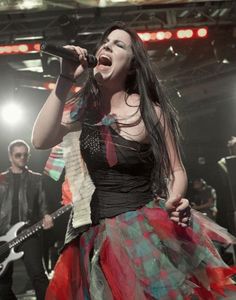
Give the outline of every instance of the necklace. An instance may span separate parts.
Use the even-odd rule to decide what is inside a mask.
[[[128,120],[136,115],[139,110],[139,107],[137,107],[137,111],[136,109],[132,114],[125,117],[122,117],[116,114],[117,113],[112,113],[104,114],[101,110],[100,114],[102,117],[101,121],[96,125],[101,125],[110,126],[115,123],[120,124],[122,124],[122,121],[124,121]],[[124,95],[124,102],[129,106],[127,102],[127,100],[129,96],[126,92]]]
[[[114,113],[110,113],[106,115],[104,115],[100,123],[103,125],[108,126],[109,126],[115,123],[119,123],[119,121],[124,121],[128,120],[137,114],[138,110],[138,108],[135,112],[128,116],[124,117],[119,117],[115,114]]]
[[[115,114],[107,114],[109,115],[104,115],[104,116],[101,121],[100,123],[99,121],[100,124],[106,126],[110,126],[118,121],[117,120],[117,119]]]

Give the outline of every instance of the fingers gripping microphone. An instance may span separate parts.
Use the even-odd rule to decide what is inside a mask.
[[[46,43],[48,42],[42,42],[40,46],[40,51],[46,53],[50,55],[59,57],[78,63],[79,66],[80,62],[78,55],[73,52],[72,50],[59,46],[51,44]],[[87,55],[86,57],[87,59],[88,67],[91,68],[95,67],[97,64],[97,60],[95,56],[91,55]]]

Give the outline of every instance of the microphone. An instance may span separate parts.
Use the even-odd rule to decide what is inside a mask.
[[[61,46],[50,44],[46,42],[42,42],[40,46],[40,51],[46,53],[50,55],[59,57],[78,63],[79,66],[80,62],[78,55],[74,53],[75,52],[71,50],[63,47]],[[89,54],[85,57],[87,58],[87,63],[89,68],[94,68],[97,64],[97,58],[94,56]]]

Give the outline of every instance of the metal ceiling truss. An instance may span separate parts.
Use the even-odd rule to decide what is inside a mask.
[[[168,45],[160,44],[154,47],[152,58],[158,68],[157,73],[161,72],[161,80],[169,83],[171,93],[178,98],[177,91],[181,93],[188,87],[204,83],[205,79],[214,81],[217,76],[234,75],[236,70],[235,63],[226,64],[221,62],[226,58],[230,62],[235,56],[235,52],[225,57],[225,51],[223,51],[222,58],[216,52],[227,44],[228,39],[230,39],[230,46],[235,44],[234,24],[236,28],[236,1],[227,1],[205,2],[180,5],[150,5],[95,8],[63,9],[29,12],[24,11],[20,13],[0,14],[0,44],[17,43],[31,41],[37,37],[54,43],[65,44],[70,42],[84,46],[90,51],[105,28],[115,21],[123,21],[138,31],[147,30],[166,29],[182,27],[192,27],[207,26],[211,27],[211,36],[206,40],[201,42],[201,51],[198,51],[199,45],[197,41],[187,41],[184,46],[184,41],[171,41],[172,50],[168,49]],[[17,55],[0,59],[0,63],[4,64],[9,63],[8,67],[15,69],[15,82],[21,86],[33,80],[32,86],[38,86],[36,84],[50,79],[50,77],[43,77],[43,73],[34,72],[33,66],[26,71],[20,71],[19,64],[22,60],[32,59],[44,61],[45,57],[36,53],[28,55]],[[219,45],[215,44],[215,39],[220,41]],[[49,74],[46,69],[44,69],[44,74]],[[62,26],[63,22],[69,26]],[[209,91],[208,96],[213,92]]]
[[[105,28],[115,21],[121,21],[125,22],[131,27],[140,30],[167,28],[173,28],[191,26],[210,26],[236,24],[236,5],[235,1],[229,1],[205,2],[193,3],[181,5],[152,5],[132,6],[93,8],[83,8],[69,9],[69,5],[61,9],[62,1],[58,3],[60,9],[30,12],[25,10],[20,12],[0,14],[0,44],[14,43],[17,40],[30,38],[40,36],[52,41],[66,41],[67,37],[62,32],[59,22],[59,16],[65,15],[72,20],[77,32],[76,40],[81,38],[87,42],[96,43],[95,35],[99,36]]]

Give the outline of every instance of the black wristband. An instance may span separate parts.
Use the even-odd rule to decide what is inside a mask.
[[[69,81],[73,83],[77,82],[76,81],[73,77],[65,75],[65,74],[60,73],[59,77],[61,77],[68,80]]]

